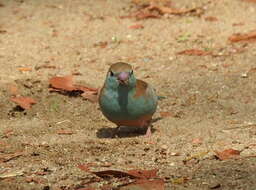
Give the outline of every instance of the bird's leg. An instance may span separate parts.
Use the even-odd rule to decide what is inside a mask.
[[[146,134],[145,137],[147,138],[151,137],[151,133],[152,135],[151,130],[151,126],[150,124],[147,128]]]
[[[145,122],[145,127],[146,125],[147,129],[145,136],[146,137],[148,138],[151,137],[151,133],[152,135],[151,130],[151,120],[149,120]]]

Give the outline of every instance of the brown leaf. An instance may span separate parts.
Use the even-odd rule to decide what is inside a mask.
[[[232,158],[236,156],[239,156],[240,155],[240,151],[232,149],[227,149],[221,152],[217,151],[215,151],[217,158],[219,158],[221,160],[226,160]]]
[[[10,100],[15,103],[19,105],[21,108],[26,109],[30,109],[33,104],[36,104],[36,102],[33,98],[27,97],[14,97],[16,98],[11,98]]]
[[[145,27],[141,24],[137,24],[129,26],[129,29],[143,29]]]
[[[73,76],[68,75],[70,76],[58,77],[54,77],[49,80],[50,85],[55,89],[57,89],[57,91],[62,90],[71,92],[72,91],[81,91],[83,92],[92,91],[96,93],[98,90],[99,89],[91,88],[86,86],[78,85],[73,84]]]
[[[243,34],[239,33],[234,34],[229,37],[228,40],[233,43],[244,41],[251,42],[256,42],[256,30],[255,30],[253,31],[252,31],[248,33]]]
[[[127,185],[120,188],[120,190],[136,190],[134,189],[139,190],[164,190],[164,181],[162,179],[159,179],[155,180],[138,180],[132,183]]]
[[[74,134],[74,132],[66,130],[61,130],[57,131],[57,134],[60,135],[70,135]]]
[[[54,88],[63,90],[68,91],[72,91],[76,90],[76,87],[74,87],[73,82],[73,76],[68,75],[70,76],[58,77],[54,77],[49,80],[50,85]]]
[[[212,54],[210,53],[212,52],[202,50],[194,49],[187,49],[189,50],[185,50],[177,53],[178,55],[182,55],[197,56],[204,56]]]
[[[213,16],[209,16],[204,18],[206,19],[204,20],[212,22],[218,21],[218,18],[217,18]]]

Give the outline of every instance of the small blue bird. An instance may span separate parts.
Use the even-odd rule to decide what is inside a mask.
[[[122,62],[118,62],[110,66],[109,70],[108,70],[105,82],[103,87],[100,91],[99,98],[99,104],[102,112],[105,117],[109,120],[117,125],[117,130],[120,126],[143,127],[147,127],[146,137],[151,136],[151,123],[152,117],[155,112],[157,108],[157,102],[158,98],[154,90],[150,85],[143,81],[136,78],[133,72],[131,65]]]

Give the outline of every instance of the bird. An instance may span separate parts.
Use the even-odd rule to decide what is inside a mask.
[[[117,125],[117,131],[121,126],[134,127],[142,127],[147,129],[145,136],[150,138],[151,134],[151,123],[153,114],[156,112],[158,101],[158,97],[154,89],[147,83],[142,80],[136,78],[131,65],[127,63],[123,62],[118,62],[111,65],[107,73],[106,78],[104,84],[99,93],[99,99],[98,99],[100,108],[103,114],[108,120]]]

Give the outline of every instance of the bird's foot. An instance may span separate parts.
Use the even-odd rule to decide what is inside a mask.
[[[120,126],[117,126],[113,132],[113,136],[112,134],[113,138],[115,138],[119,137],[118,133],[119,135]]]

